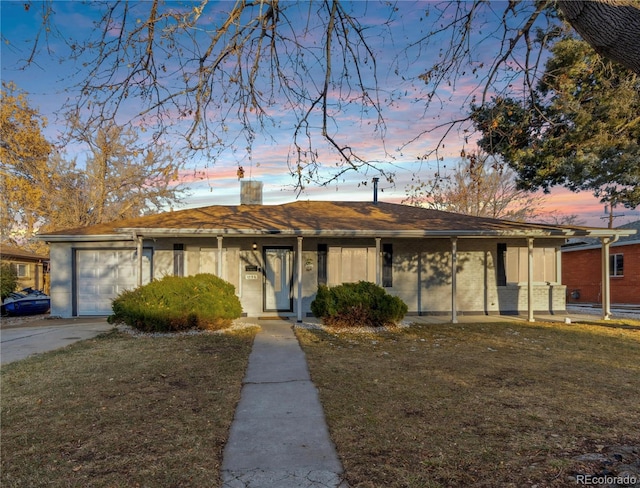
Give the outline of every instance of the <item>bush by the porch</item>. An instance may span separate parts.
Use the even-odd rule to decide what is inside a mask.
[[[390,295],[381,287],[367,281],[361,281],[357,283],[349,283],[329,288],[323,285],[318,288],[316,297],[311,304],[311,311],[327,325],[341,327],[361,326],[378,327],[395,324],[403,318],[408,310],[407,305],[398,297]]]
[[[233,285],[211,274],[199,274],[186,277],[168,276],[135,289],[123,292],[112,302],[113,314],[109,318],[109,323],[123,323],[145,332],[167,332],[193,329],[214,330],[229,326],[232,320],[241,316],[242,309]]]

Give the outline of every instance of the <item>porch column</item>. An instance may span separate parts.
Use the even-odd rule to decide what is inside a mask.
[[[302,261],[303,243],[303,237],[298,235],[297,240],[297,322],[300,323],[302,322],[302,287],[303,265]]]
[[[528,316],[528,322],[535,322],[533,306],[534,306],[533,299],[533,254],[534,246],[533,248],[534,238],[527,238],[528,246],[528,265],[527,288]]]
[[[451,271],[452,288],[451,291],[451,315],[452,323],[458,323],[457,316],[457,305],[456,301],[457,287],[456,279],[457,271],[457,237],[451,237],[452,248]]]
[[[602,320],[610,320],[611,313],[610,302],[610,244],[611,242],[609,237],[601,237],[602,249],[601,248],[602,269],[602,281]]]
[[[556,283],[560,285],[562,284],[562,254],[561,249],[560,247],[556,247],[555,251],[556,265]]]
[[[217,270],[217,276],[222,279],[223,265],[223,246],[222,248],[223,240],[223,236],[219,235],[217,238],[218,257]]]
[[[142,286],[143,272],[143,238],[139,236],[136,237],[137,243],[137,247],[136,251],[137,255],[137,285],[138,287]]]
[[[381,264],[380,266],[381,259],[381,238],[375,238],[376,252],[375,250],[376,262],[376,285],[380,286],[381,284]]]

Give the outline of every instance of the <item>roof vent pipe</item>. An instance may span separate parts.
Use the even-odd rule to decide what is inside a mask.
[[[376,204],[378,203],[378,186],[379,178],[375,177],[374,177],[372,181],[373,181],[373,203]]]

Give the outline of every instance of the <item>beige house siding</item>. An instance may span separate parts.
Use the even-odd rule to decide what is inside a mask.
[[[496,274],[497,249],[495,240],[460,239],[458,249],[457,290],[457,308],[462,313],[499,313],[523,311],[527,309],[527,248],[522,248],[523,240],[508,242],[506,264],[507,275],[520,281],[509,282],[506,286],[498,286]],[[397,239],[381,241],[393,245],[393,286],[386,288],[389,292],[402,298],[408,305],[410,312],[421,314],[446,314],[451,312],[451,241],[447,239]],[[375,247],[366,245],[366,240],[355,239],[342,245],[335,245],[328,239],[305,238],[303,242],[302,299],[303,314],[308,314],[317,289],[318,243],[327,244],[327,277],[329,286],[361,280],[376,282],[376,258]],[[263,315],[263,248],[276,245],[290,247],[294,255],[294,264],[291,293],[294,300],[293,314],[296,310],[298,294],[297,279],[296,243],[294,239],[257,239],[253,241],[225,238],[223,242],[223,278],[234,285],[248,315]],[[555,281],[555,247],[534,249],[534,271],[542,269],[534,278],[534,309],[564,311],[564,289]],[[219,251],[217,247],[200,247],[197,241],[185,241],[185,266],[188,275],[203,272],[217,273]],[[166,259],[166,251],[157,250],[158,257],[154,259],[156,277],[173,271],[173,261]],[[255,251],[249,248],[254,241],[258,245]]]
[[[460,240],[458,241],[456,298],[458,311],[470,313],[501,313],[523,311],[527,309],[527,274],[528,270],[527,249],[522,241],[504,241],[507,245],[506,267],[507,277],[507,286],[498,286],[496,265],[497,259],[497,242],[493,240]],[[388,290],[404,300],[412,312],[442,314],[451,312],[451,243],[449,239],[418,240],[399,240],[393,244],[393,286]],[[557,283],[556,264],[556,246],[548,248],[534,248],[534,309],[547,311],[551,302],[554,311],[564,310],[564,288]]]
[[[458,239],[456,294],[457,310],[462,314],[522,313],[527,310],[527,272],[528,258],[526,241],[515,239],[501,241],[507,244],[505,260],[507,285],[498,287],[496,264],[498,259],[497,239]],[[381,246],[392,244],[392,286],[386,289],[406,301],[411,314],[451,314],[452,297],[451,270],[452,244],[449,238],[381,239]],[[234,284],[245,314],[251,316],[264,315],[264,247],[285,247],[291,250],[292,260],[291,295],[293,306],[290,314],[297,314],[298,296],[297,238],[279,238],[257,237],[253,239],[231,237],[222,239],[222,278]],[[376,254],[375,239],[303,238],[301,300],[303,317],[308,314],[318,286],[318,244],[327,245],[327,279],[330,286],[361,279],[376,282],[377,265],[382,269],[382,258]],[[203,272],[218,274],[219,249],[217,238],[189,238],[181,239],[149,239],[144,241],[145,252],[152,252],[153,278],[174,274],[174,243],[183,245],[184,274],[191,275]],[[52,314],[66,316],[73,315],[74,287],[74,252],[83,249],[133,249],[133,241],[94,243],[56,243],[51,246],[52,277]],[[557,283],[556,250],[558,242],[541,239],[534,251],[533,309],[543,311],[563,311],[565,307],[565,289]]]

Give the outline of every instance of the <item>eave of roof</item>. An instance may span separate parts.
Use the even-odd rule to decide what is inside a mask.
[[[16,258],[33,261],[49,261],[49,256],[37,254],[27,251],[12,246],[4,245],[0,245],[0,255],[4,258]]]
[[[545,237],[565,238],[576,234],[572,231],[554,231],[538,229],[480,230],[393,230],[370,229],[358,230],[341,229],[323,230],[291,229],[274,230],[270,229],[185,229],[133,228],[118,228],[118,232],[124,235],[152,237],[162,237],[174,235],[195,237],[204,235],[217,236],[252,236],[293,237],[297,236],[308,237],[417,237]],[[608,232],[605,236],[612,236]]]
[[[602,243],[596,244],[585,244],[570,246],[562,246],[561,251],[564,252],[569,252],[591,250],[598,250],[602,248]],[[627,246],[636,245],[636,246],[640,245],[640,240],[634,240],[630,241],[618,241],[611,244],[611,248],[617,248]]]

